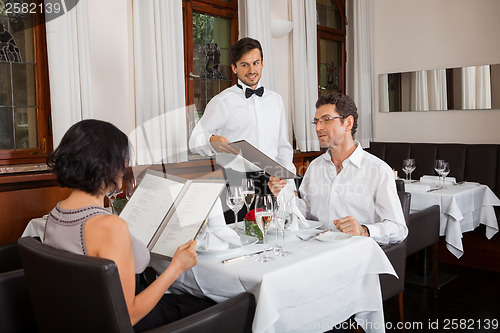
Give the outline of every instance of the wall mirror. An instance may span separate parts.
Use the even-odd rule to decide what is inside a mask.
[[[410,72],[379,74],[379,106],[381,112],[462,110],[500,109],[500,63],[491,65],[485,65],[455,68],[425,70]]]

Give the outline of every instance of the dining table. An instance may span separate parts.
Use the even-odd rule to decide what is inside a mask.
[[[252,332],[324,332],[354,316],[355,321],[367,332],[385,332],[385,325],[379,278],[379,274],[390,274],[397,276],[387,257],[379,245],[371,238],[358,236],[336,241],[323,242],[313,238],[308,241],[299,240],[294,232],[289,232],[286,238],[284,245],[290,254],[282,257],[273,255],[274,251],[268,251],[273,259],[267,262],[255,261],[255,256],[242,260],[226,263],[223,260],[267,249],[274,243],[272,233],[268,244],[257,244],[221,251],[198,251],[198,264],[180,276],[170,289],[174,292],[185,292],[199,296],[204,295],[219,303],[243,292],[253,293],[256,300],[256,308],[252,328]],[[170,262],[160,257],[152,256],[151,265],[158,273],[164,271]]]
[[[478,227],[480,224],[485,225],[485,235],[490,240],[499,230],[498,223],[494,209],[494,206],[500,206],[500,200],[487,185],[471,182],[451,183],[441,186],[434,185],[425,187],[423,183],[417,181],[412,183],[406,184],[405,190],[411,193],[411,199],[410,212],[422,210],[433,205],[438,205],[440,208],[440,236],[445,236],[446,247],[455,257],[460,258],[464,253],[462,238],[463,233],[471,231]]]

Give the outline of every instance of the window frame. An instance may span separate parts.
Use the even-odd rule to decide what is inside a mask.
[[[321,75],[320,71],[321,57],[321,49],[320,40],[322,39],[334,41],[341,42],[341,50],[342,64],[339,76],[340,78],[340,92],[345,94],[346,90],[346,61],[347,57],[346,52],[346,21],[345,0],[335,0],[336,5],[340,11],[340,17],[342,29],[336,29],[321,25],[317,24],[317,59],[318,69],[317,67],[318,75],[318,98],[320,94],[321,85],[320,83]]]
[[[36,83],[37,117],[37,140],[38,148],[0,150],[0,165],[8,165],[37,163],[45,163],[47,155],[53,151],[53,142],[51,126],[51,119],[50,96],[47,48],[45,23],[44,14],[37,12],[34,16],[34,27],[33,25],[36,72]],[[36,4],[41,4],[43,0],[35,0]]]

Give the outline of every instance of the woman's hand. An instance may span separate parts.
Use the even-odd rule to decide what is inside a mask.
[[[179,274],[184,272],[197,264],[197,260],[196,245],[197,244],[196,240],[190,240],[190,241],[178,247],[172,259],[171,266],[177,269]]]

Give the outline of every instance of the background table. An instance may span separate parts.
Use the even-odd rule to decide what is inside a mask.
[[[480,224],[486,225],[486,235],[489,240],[499,231],[498,223],[493,206],[500,206],[500,200],[491,190],[488,186],[475,183],[464,183],[459,185],[451,185],[441,189],[429,192],[421,191],[414,191],[409,188],[406,190],[411,193],[411,211],[416,211],[421,210],[433,205],[439,205],[441,213],[440,224],[440,236],[445,236],[447,249],[459,259],[464,253],[462,242],[462,233],[474,230]]]
[[[272,261],[264,263],[256,261],[252,258],[223,265],[220,260],[263,249],[264,245],[256,244],[229,254],[199,254],[197,266],[183,274],[174,284],[174,288],[197,295],[201,293],[219,302],[245,291],[252,293],[256,297],[257,307],[252,328],[254,332],[324,332],[354,315],[359,324],[367,331],[376,332],[384,332],[384,320],[379,278],[378,274],[385,273],[396,275],[392,266],[378,244],[369,237],[353,237],[341,242],[300,241],[293,236],[294,241],[286,242],[285,246],[292,254],[286,257],[277,257]],[[151,264],[156,270],[161,272],[168,266],[168,262],[153,258]]]

